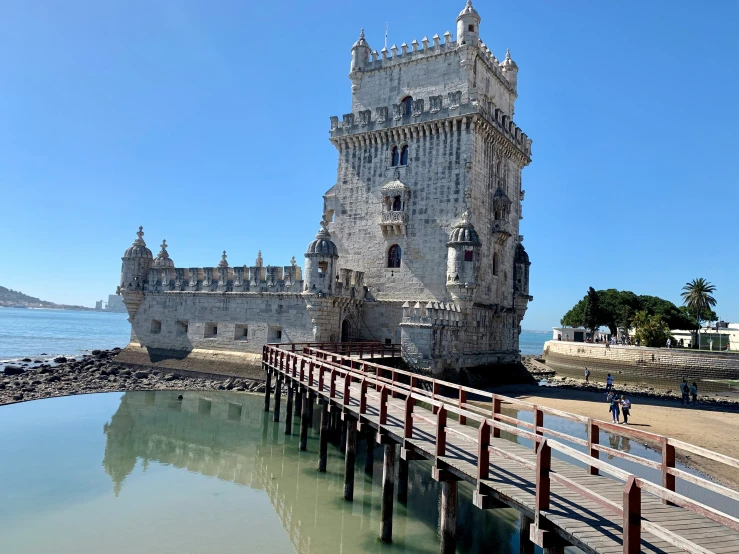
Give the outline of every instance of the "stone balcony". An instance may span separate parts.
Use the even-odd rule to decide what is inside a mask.
[[[407,213],[404,211],[385,211],[387,212],[382,212],[380,224],[384,235],[400,235],[405,233],[407,222]]]

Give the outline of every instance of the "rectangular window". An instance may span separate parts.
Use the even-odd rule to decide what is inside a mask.
[[[385,338],[385,345],[392,345],[392,339],[390,338]]]
[[[189,326],[188,321],[182,320],[180,320],[176,322],[177,335],[182,336],[186,336],[188,333]]]
[[[153,334],[157,334],[161,333],[161,321],[159,320],[152,320],[151,325],[151,333]]]
[[[218,329],[217,324],[209,322],[205,324],[204,329],[204,338],[217,338]]]
[[[328,267],[328,262],[324,261],[320,261],[319,263],[318,261],[318,270],[319,276],[322,276],[326,274]]]
[[[245,324],[236,324],[235,327],[234,340],[240,340],[244,341],[248,340],[248,326]]]
[[[468,262],[473,261],[473,250],[465,250],[464,257],[464,261]]]
[[[282,331],[280,326],[269,326],[268,331],[267,342],[280,342],[282,339]]]

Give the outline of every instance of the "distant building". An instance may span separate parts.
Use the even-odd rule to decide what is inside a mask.
[[[103,300],[97,300],[95,304],[95,310],[98,311],[102,311],[103,309]]]
[[[126,312],[126,308],[123,302],[122,297],[114,294],[110,294],[108,298],[107,306],[104,310],[109,312],[124,313]]]
[[[562,327],[554,327],[552,340],[556,340],[576,342],[586,342],[587,340],[592,338],[592,334],[590,330],[582,328]],[[602,332],[598,331],[595,337],[599,340],[610,340],[611,336],[610,332]]]

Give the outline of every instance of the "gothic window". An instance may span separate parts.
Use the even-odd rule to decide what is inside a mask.
[[[400,165],[403,166],[407,165],[408,161],[408,145],[403,145],[401,150],[400,157]]]
[[[469,249],[471,250],[465,250],[464,255],[464,261],[469,262],[473,261],[473,250]]]
[[[401,211],[402,209],[402,205],[401,198],[398,194],[398,196],[395,196],[393,202],[392,207],[392,211]]]
[[[401,260],[401,248],[397,245],[392,245],[388,251],[388,259],[387,268],[399,268]]]
[[[413,100],[411,96],[406,96],[401,102],[402,109],[401,112],[403,116],[410,116],[412,113],[412,104]]]
[[[497,253],[494,253],[493,258],[493,275],[497,276],[498,274],[498,257]]]
[[[398,165],[399,161],[399,151],[397,146],[392,146],[391,153],[391,164],[393,167]]]

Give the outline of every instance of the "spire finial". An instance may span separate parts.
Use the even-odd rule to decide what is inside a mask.
[[[471,0],[467,0],[466,5],[467,8],[472,8],[472,2]]]
[[[143,239],[144,234],[143,230],[143,226],[140,226],[138,232],[136,233],[138,238],[141,239]]]
[[[508,47],[506,50],[506,59],[511,59],[510,50]]]
[[[222,254],[222,258],[218,265],[218,267],[219,267],[223,268],[228,267],[227,256],[225,249]]]
[[[256,267],[263,267],[263,260],[261,250],[260,251],[259,249],[258,254],[256,261]]]
[[[160,246],[162,250],[166,251],[167,246],[166,239],[163,239],[162,244]]]
[[[291,265],[291,266],[295,267],[297,263],[295,258],[293,255],[290,261]]]
[[[360,39],[364,39],[365,37],[364,33],[364,29],[362,28],[360,32]]]

